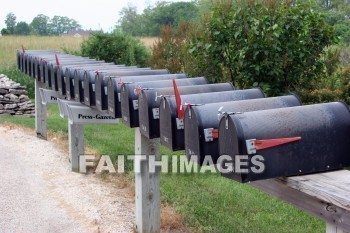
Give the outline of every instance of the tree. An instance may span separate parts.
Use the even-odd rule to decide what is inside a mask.
[[[161,26],[170,26],[175,27],[182,22],[187,22],[191,21],[197,17],[198,12],[198,8],[196,4],[192,2],[177,2],[173,3],[165,2],[158,2],[155,7],[148,7],[144,10],[142,14],[137,14],[136,8],[131,6],[122,9],[120,13],[121,19],[118,21],[124,33],[125,32],[136,36],[157,36],[160,34],[160,30]]]
[[[81,29],[81,25],[75,20],[64,16],[54,16],[50,21],[48,25],[49,33],[49,34],[54,35],[58,35],[67,33],[70,31],[76,30],[80,30]]]
[[[33,34],[44,35],[48,35],[48,27],[49,17],[42,14],[40,14],[35,17],[35,19],[34,17],[30,25],[32,29]]]
[[[134,6],[129,5],[128,7],[124,7],[120,12],[120,18],[119,23],[122,31],[129,34],[133,36],[139,36],[143,34],[142,32],[142,28],[143,26],[141,22],[142,20],[142,16],[137,13],[137,8]]]
[[[10,33],[8,29],[4,28],[1,30],[1,34],[2,36],[9,35],[10,35]]]
[[[16,28],[15,26],[14,34],[17,35],[29,35],[30,33],[30,29],[29,25],[25,22],[21,21],[22,22],[17,23]]]
[[[6,17],[5,21],[6,27],[10,33],[10,34],[14,34],[15,29],[16,25],[16,18],[15,14],[11,12],[6,15]]]
[[[336,39],[334,29],[325,22],[323,16],[308,2],[296,2],[292,4],[278,0],[244,1],[227,1],[216,6],[204,30],[210,40],[204,41],[199,40],[193,44],[190,50],[194,55],[203,54],[224,68],[230,75],[231,80],[240,88],[261,87],[270,95],[277,95],[300,88],[313,89],[310,85],[323,76],[324,66],[320,57],[325,47],[334,43]]]

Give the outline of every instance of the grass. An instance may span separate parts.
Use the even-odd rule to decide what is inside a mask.
[[[159,38],[157,37],[141,37],[139,38],[142,43],[148,48],[153,48],[151,47],[155,44],[153,43]]]
[[[248,185],[231,181],[216,174],[161,174],[161,195],[162,201],[167,203],[181,215],[188,226],[195,232],[304,232],[324,232],[325,224],[319,220]],[[116,125],[86,125],[84,136],[87,145],[99,153],[115,156],[120,155],[129,155],[134,153],[134,130],[120,124]],[[14,63],[15,50],[20,47],[22,43],[31,49],[53,49],[65,45],[69,49],[74,49],[76,38],[44,37],[46,38],[34,37],[22,38],[8,37],[12,42],[6,41],[3,36],[0,40],[0,53],[2,53],[3,42],[13,48],[8,48],[5,56],[12,60],[9,64],[6,58],[0,57],[0,72],[4,70],[15,76],[24,80],[30,79],[16,71],[13,65]],[[48,108],[48,129],[53,132],[64,134],[67,138],[67,120],[59,117],[57,106],[51,104]],[[34,118],[12,117],[0,117],[0,124],[10,123],[32,128],[36,127]],[[126,176],[132,183],[132,165],[130,161],[127,168],[129,172]],[[160,153],[170,155],[174,154],[162,146]],[[47,43],[46,47],[40,43]]]

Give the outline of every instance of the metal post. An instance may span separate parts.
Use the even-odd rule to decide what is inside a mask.
[[[155,156],[156,161],[160,161],[160,138],[153,139],[149,139],[142,135],[141,134],[139,128],[135,128],[135,157],[134,161],[135,169],[135,194],[136,208],[135,212],[136,220],[136,232],[141,233],[160,233],[160,169],[156,168],[154,173],[149,173],[149,155]],[[137,167],[141,169],[137,173]]]

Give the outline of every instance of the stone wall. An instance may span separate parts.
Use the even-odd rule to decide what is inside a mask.
[[[35,112],[35,107],[33,103],[32,104],[27,94],[27,92],[24,87],[17,83],[11,80],[4,74],[0,74],[0,116],[7,115],[17,115],[30,116],[34,116]]]

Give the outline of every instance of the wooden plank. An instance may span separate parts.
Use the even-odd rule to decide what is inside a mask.
[[[71,166],[72,171],[77,172],[79,172],[79,156],[84,154],[84,129],[83,125],[77,124],[72,124],[68,123],[68,131],[69,147],[69,151]]]
[[[349,189],[350,175],[350,171],[343,170],[339,171],[294,177],[287,178],[274,179],[252,182],[251,185],[277,198],[293,205],[325,221],[329,224],[333,225],[346,231],[350,231],[350,193]]]
[[[326,226],[326,233],[350,233],[347,231],[345,231],[342,229],[333,224],[329,223],[327,223]]]
[[[135,202],[136,232],[143,233],[160,233],[160,169],[155,169],[156,173],[149,173],[149,156],[154,154],[156,162],[160,160],[160,139],[149,139],[142,135],[141,134],[139,128],[135,128],[135,157],[134,161],[135,171]],[[137,170],[138,166],[140,168],[139,173]]]
[[[345,210],[350,211],[350,171],[344,170],[339,171],[322,173],[317,174],[294,177],[286,179],[288,186],[301,191],[325,202],[331,203]]]
[[[47,110],[46,105],[42,105],[42,99],[40,94],[39,89],[45,87],[45,84],[40,82],[37,80],[35,80],[35,125],[37,137],[43,139],[47,140]]]

